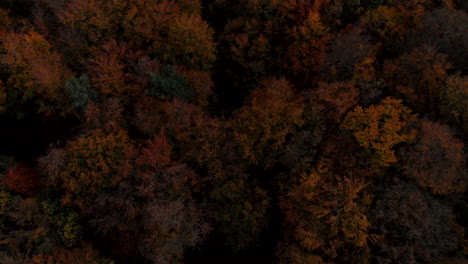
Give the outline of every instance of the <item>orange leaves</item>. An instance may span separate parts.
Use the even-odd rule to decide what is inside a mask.
[[[289,68],[285,69],[294,74],[310,74],[321,66],[327,49],[328,38],[327,34],[328,30],[323,24],[321,20],[319,12],[311,11],[304,20],[299,22],[296,26],[294,26],[288,34],[291,39],[291,43],[285,55],[284,59]]]
[[[11,32],[7,34],[6,40],[2,43],[1,48],[5,50],[5,54],[0,57],[0,62],[5,68],[5,70],[9,75],[7,82],[3,84],[6,95],[9,99],[6,103],[12,107],[16,104],[21,104],[38,97],[42,100],[35,100],[39,107],[39,112],[50,112],[58,108],[61,99],[60,94],[60,90],[64,80],[69,76],[69,72],[62,64],[59,54],[51,50],[51,46],[43,36],[31,30],[29,33],[22,34]]]
[[[231,124],[233,128],[236,141],[244,155],[245,158],[256,164],[261,164],[266,167],[270,166],[273,161],[271,156],[285,143],[287,136],[295,132],[297,128],[303,124],[302,114],[303,108],[302,103],[302,99],[295,95],[290,85],[283,79],[275,79],[265,83],[265,87],[257,90],[253,92],[249,104],[240,109],[236,114]]]
[[[351,112],[348,113],[342,125],[345,128],[351,130],[359,145],[372,151],[375,161],[378,165],[386,167],[397,160],[392,149],[393,146],[402,142],[407,142],[413,139],[414,135],[411,131],[407,131],[407,127],[411,118],[411,110],[401,104],[401,100],[387,98],[377,105],[373,105],[366,109],[358,106]]]
[[[111,34],[114,29],[111,19],[111,12],[103,6],[100,0],[73,0],[68,3],[65,9],[58,14],[59,21],[65,25],[70,31],[79,33],[91,44],[99,44],[104,43]]]
[[[368,236],[367,231],[370,226],[361,199],[367,195],[364,190],[367,185],[363,180],[352,176],[345,176],[337,175],[325,168],[318,166],[316,171],[301,176],[297,186],[293,186],[279,206],[286,212],[286,223],[293,235],[292,240],[288,243],[297,243],[296,252],[285,252],[293,258],[296,253],[304,257],[317,255],[334,259],[345,259],[353,254],[353,249],[361,248],[366,246]],[[339,255],[344,253],[348,255]]]
[[[119,21],[124,29],[124,33],[127,39],[134,41],[139,45],[162,41],[161,32],[164,32],[166,27],[168,27],[181,12],[180,7],[172,1],[166,0],[159,1],[145,0],[134,0],[132,1],[125,1],[127,6],[123,20]]]
[[[79,264],[97,263],[102,264],[113,264],[114,262],[106,258],[101,256],[90,244],[83,244],[81,247],[69,249],[65,249],[57,248],[53,250],[47,254],[40,254],[33,257],[27,264],[41,264],[45,263],[64,264],[72,263]]]
[[[391,6],[381,5],[375,9],[369,10],[363,17],[363,24],[369,28],[377,33],[381,38],[386,39],[392,39],[401,40],[404,38],[404,34],[414,26],[417,16],[418,12],[412,12],[406,9],[403,5]]]
[[[119,46],[115,40],[111,40],[111,41],[102,46],[102,48],[96,52],[94,59],[89,60],[92,64],[90,67],[93,83],[100,89],[100,93],[105,96],[112,95],[117,96],[121,96],[137,92],[131,90],[126,83],[127,75],[124,71],[125,64],[123,62],[124,56],[129,52],[128,45],[124,43]]]

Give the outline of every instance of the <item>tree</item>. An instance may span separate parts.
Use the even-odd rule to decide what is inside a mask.
[[[352,107],[358,103],[359,95],[359,91],[356,86],[354,82],[339,82],[329,83],[319,82],[318,87],[310,92],[310,96],[314,102],[313,103],[320,110],[319,114],[328,118],[331,123],[340,123],[344,116],[348,111]]]
[[[179,263],[182,259],[186,248],[195,246],[204,239],[210,228],[205,219],[205,213],[193,197],[194,191],[198,183],[198,176],[187,165],[173,161],[170,156],[172,151],[163,129],[143,149],[136,160],[137,170],[137,180],[136,185],[137,195],[147,201],[141,212],[143,219],[143,234],[140,249],[144,256],[156,263]]]
[[[237,164],[232,161],[223,162],[226,164],[214,164],[209,166],[209,177],[210,191],[207,198],[210,205],[210,215],[215,222],[220,225],[220,231],[225,236],[226,244],[235,252],[249,247],[253,245],[257,242],[260,235],[269,225],[268,213],[271,205],[271,201],[266,190],[260,187],[258,183],[253,177],[253,175],[248,175],[239,167],[240,161],[237,159]]]
[[[168,29],[168,37],[167,41],[168,47],[163,48],[162,52],[158,54],[168,62],[175,62],[186,66],[191,69],[208,70],[210,69],[216,57],[215,54],[215,44],[213,40],[213,31],[205,21],[203,21],[200,15],[188,14],[183,14],[174,20]],[[165,56],[174,56],[167,58]],[[162,43],[154,43],[158,45]]]
[[[283,62],[286,67],[282,69],[296,76],[306,76],[310,76],[321,68],[325,57],[325,52],[327,49],[328,37],[329,39],[328,32],[329,30],[323,23],[319,12],[315,11],[311,11],[304,20],[302,20],[286,32],[291,43],[284,54]]]
[[[114,264],[113,261],[103,256],[89,244],[84,243],[81,247],[69,249],[58,248],[54,249],[47,253],[34,256],[27,264],[66,264],[70,263],[83,264],[87,264],[91,263],[96,264]]]
[[[396,180],[390,186],[386,185],[382,190],[382,194],[376,202],[372,213],[375,217],[375,224],[372,229],[382,238],[376,241],[376,250],[373,254],[375,263],[387,263],[391,262],[406,263],[433,263],[443,258],[452,254],[457,248],[457,237],[455,233],[456,224],[454,222],[454,216],[451,209],[426,193],[422,192],[418,187],[413,184]]]
[[[402,142],[408,142],[414,139],[414,133],[408,128],[412,117],[411,110],[401,104],[401,100],[391,98],[387,97],[380,103],[376,105],[372,105],[364,110],[361,106],[355,107],[352,111],[348,113],[342,124],[343,128],[350,130],[361,147],[371,151],[373,160],[380,166],[386,167],[397,160],[392,147]]]
[[[14,260],[26,262],[32,256],[51,249],[56,245],[52,239],[51,233],[55,230],[48,230],[48,221],[41,209],[39,201],[35,198],[28,198],[24,199],[19,196],[12,195],[2,189],[0,192],[6,206],[3,206],[0,216],[1,221],[0,232],[1,237],[0,242],[1,246],[0,255],[0,262],[4,263],[8,260],[13,261]]]
[[[108,8],[108,6],[103,4],[101,0],[73,0],[68,2],[64,9],[59,11],[57,15],[59,20],[65,27],[70,32],[79,34],[85,41],[89,45],[101,45],[108,41],[110,37],[114,36],[114,33],[117,25],[112,22],[112,10]]]
[[[345,175],[337,175],[327,168],[319,166],[309,174],[301,175],[296,186],[292,186],[279,205],[285,213],[286,241],[280,243],[278,255],[281,263],[333,263],[341,261],[350,261],[360,255],[365,259],[362,253],[367,246],[367,242],[369,238],[368,229],[370,225],[366,215],[366,207],[370,201],[365,189],[366,185],[363,180],[351,174]]]
[[[438,8],[426,13],[422,17],[421,21],[416,27],[412,29],[407,42],[410,46],[416,48],[422,45],[430,45],[436,47],[439,53],[448,55],[447,59],[453,67],[455,69],[466,73],[468,69],[468,58],[463,51],[468,49],[468,39],[465,33],[468,29],[468,17],[467,13],[461,10],[457,10],[452,8],[445,7],[443,8]]]
[[[423,14],[423,9],[422,5],[417,4],[411,8],[412,1],[406,1],[407,6],[401,3],[395,3],[391,5],[379,5],[377,8],[368,10],[362,17],[361,22],[360,22],[367,31],[381,41],[383,45],[382,49],[386,56],[396,56],[400,54],[406,46],[404,40],[408,31],[416,26],[419,18]]]
[[[446,80],[448,76],[446,72],[450,67],[446,59],[446,55],[438,53],[436,47],[427,46],[423,46],[403,55],[392,61],[387,61],[384,65],[384,76],[388,89],[393,92],[397,92],[403,94],[406,102],[416,111],[420,113],[426,113],[430,116],[435,117],[439,109],[441,88],[445,85]]]
[[[463,143],[454,137],[449,127],[439,123],[423,120],[420,125],[420,131],[415,145],[406,147],[401,151],[403,172],[407,176],[415,180],[421,186],[427,188],[434,194],[448,194],[457,191],[464,191],[467,182],[465,162],[466,158],[463,151]]]
[[[246,172],[248,163],[242,159],[242,153],[240,153],[232,139],[232,132],[222,120],[203,116],[191,106],[180,101],[169,104],[171,110],[168,114],[168,120],[166,128],[175,131],[175,138],[178,148],[173,151],[186,162],[195,165],[198,170],[204,172],[197,188],[199,194],[208,208],[207,215],[217,229],[213,232],[224,235],[225,243],[234,251],[246,249],[255,244],[262,233],[268,226],[268,216],[271,201],[266,190],[261,187],[255,176]]]
[[[210,229],[204,220],[204,213],[193,197],[193,190],[197,182],[197,175],[184,164],[178,163],[171,159],[171,149],[163,130],[146,144],[137,149],[132,141],[122,129],[112,130],[112,132],[96,129],[68,143],[64,149],[54,149],[40,160],[41,166],[48,175],[50,186],[63,191],[61,202],[65,205],[73,205],[81,218],[93,232],[93,237],[107,242],[109,251],[116,256],[131,256],[138,254],[156,263],[178,263],[182,259],[185,248],[194,246],[203,239]]]
[[[7,191],[0,187],[0,229],[0,262],[5,263],[28,263],[38,256],[59,248],[69,248],[77,245],[81,238],[81,227],[76,214],[70,212],[68,208],[64,208],[58,205],[51,207],[51,203],[45,200],[41,200],[35,197],[23,198]]]
[[[321,78],[329,82],[335,82],[337,81],[342,82],[351,78],[354,72],[356,64],[361,63],[365,59],[372,56],[376,51],[376,47],[371,44],[370,37],[365,35],[362,28],[358,27],[353,27],[347,29],[342,32],[333,40],[331,40],[331,44],[321,71]]]
[[[211,99],[215,96],[213,96],[212,88],[215,87],[210,73],[197,70],[182,70],[181,73],[190,85],[192,87],[193,93],[192,97],[190,98],[190,102],[198,106],[202,107],[206,107]]]
[[[30,195],[35,194],[39,190],[40,180],[38,175],[33,169],[25,167],[20,166],[16,166],[10,168],[6,170],[6,173],[3,182],[8,190],[19,193],[19,194]]]
[[[118,43],[113,38],[98,49],[93,49],[93,58],[89,59],[90,64],[89,69],[93,83],[102,96],[106,97],[109,96],[118,96],[122,97],[139,94],[141,92],[140,88],[133,85],[128,81],[129,77],[127,66],[124,61],[130,57],[131,52],[128,44],[124,43]]]
[[[97,97],[96,91],[91,88],[90,80],[87,74],[82,74],[79,78],[75,77],[71,77],[65,81],[65,92],[70,102],[72,108],[79,114],[84,113],[90,101],[96,101]]]
[[[121,23],[124,31],[124,36],[127,41],[133,41],[138,47],[147,47],[154,44],[157,45],[166,45],[157,43],[165,41],[165,37],[163,35],[167,36],[167,32],[168,28],[183,11],[179,5],[174,1],[164,0],[160,1],[142,0],[133,0],[131,1],[120,1],[125,5],[124,12],[121,17],[115,17],[117,23]],[[196,15],[200,10],[196,10]],[[174,62],[165,62],[169,64]]]
[[[75,204],[81,209],[85,216],[93,213],[100,205],[93,203],[103,192],[108,194],[112,187],[118,186],[119,182],[125,179],[128,175],[123,174],[119,167],[124,165],[126,161],[126,155],[131,155],[135,151],[128,137],[124,131],[120,130],[113,133],[107,134],[100,129],[92,130],[90,134],[70,142],[68,146],[64,157],[56,157],[61,158],[62,167],[53,169],[47,166],[47,159],[43,159],[44,164],[48,170],[50,185],[62,188],[66,194],[63,201],[66,204]]]
[[[377,101],[382,93],[383,85],[384,82],[379,73],[377,69],[378,65],[375,57],[367,57],[361,62],[354,65],[354,71],[352,79],[356,84],[359,89],[360,93],[360,101],[361,105],[367,106]]]
[[[150,73],[150,87],[144,92],[159,99],[171,99],[175,97],[187,100],[192,96],[193,91],[188,82],[187,82],[182,74],[178,73],[174,67],[170,65],[166,65],[166,66],[161,72],[157,73]]]
[[[466,132],[468,131],[468,106],[466,103],[468,100],[468,77],[464,76],[455,75],[448,77],[446,84],[442,87],[441,92],[441,102],[440,109],[443,116],[451,123],[455,124]]]
[[[58,110],[65,113],[69,110],[63,107],[64,103],[62,99],[62,85],[64,81],[70,74],[68,70],[61,64],[61,56],[56,52],[52,50],[52,46],[49,43],[43,36],[36,32],[25,28],[28,33],[19,33],[11,32],[7,34],[6,39],[2,42],[0,47],[5,52],[0,58],[0,64],[5,72],[7,77],[3,84],[0,84],[0,97],[5,97],[4,108],[11,111],[32,101],[38,112],[50,114]],[[16,112],[18,116],[24,115],[23,109],[19,108]]]
[[[246,159],[253,163],[266,167],[271,166],[274,162],[274,157],[277,152],[284,144],[288,135],[293,134],[303,123],[302,116],[303,108],[301,98],[295,95],[292,88],[285,79],[275,79],[264,83],[265,87],[257,90],[252,93],[249,103],[236,112],[231,123],[235,139],[241,151]]]
[[[90,130],[97,129],[102,130],[108,132],[116,131],[120,131],[126,125],[126,121],[123,115],[124,110],[122,104],[120,100],[116,98],[111,98],[99,103],[89,102],[85,114],[85,121],[87,126]]]

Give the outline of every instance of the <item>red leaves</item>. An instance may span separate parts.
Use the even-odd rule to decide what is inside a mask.
[[[33,169],[24,167],[14,167],[7,169],[4,181],[5,186],[11,191],[20,193],[21,194],[31,195],[34,194],[39,190],[40,180],[38,175]]]
[[[141,154],[137,160],[137,164],[141,166],[146,166],[154,168],[160,168],[165,167],[169,165],[171,161],[170,156],[171,151],[171,147],[168,143],[163,129],[161,129],[160,133],[154,136],[154,139],[149,142],[148,146],[143,149]]]

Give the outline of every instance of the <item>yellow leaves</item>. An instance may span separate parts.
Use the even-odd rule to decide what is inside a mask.
[[[101,188],[110,186],[112,181],[115,177],[119,177],[119,167],[125,159],[125,156],[132,152],[132,146],[128,137],[124,131],[118,131],[115,133],[106,134],[101,130],[94,130],[89,136],[80,138],[70,143],[67,150],[67,163],[61,175],[62,181],[65,183],[63,187],[72,193],[79,193],[83,191],[90,192],[96,192]]]
[[[0,189],[0,215],[2,215],[11,204],[11,199],[10,195],[7,191],[3,190]]]
[[[67,242],[73,243],[79,239],[80,231],[81,233],[81,228],[77,223],[77,216],[73,214],[70,214],[66,219],[66,221],[63,227],[62,235]]]
[[[446,116],[453,122],[463,128],[466,133],[468,129],[468,77],[464,76],[459,76],[455,75],[448,78],[446,84],[442,87],[441,96],[441,109],[442,113]]]
[[[297,35],[296,37],[301,39],[305,41],[310,41],[316,38],[319,38],[323,36],[328,32],[328,28],[323,25],[320,18],[320,13],[316,11],[311,11],[308,15],[306,19],[304,20],[303,24],[298,27],[293,31],[295,31]]]
[[[341,219],[340,226],[341,230],[343,233],[346,239],[356,246],[361,248],[367,244],[367,239],[369,235],[367,234],[367,230],[370,226],[369,222],[364,214],[356,214],[356,211],[360,211],[357,207],[352,210],[348,210],[348,212],[345,212]]]
[[[406,32],[410,29],[414,22],[414,18],[412,17],[416,13],[412,13],[401,6],[393,6],[381,5],[375,9],[369,10],[364,16],[364,23],[368,24],[371,28],[377,32],[382,38],[395,38],[401,40]]]
[[[168,42],[172,47],[175,57],[179,59],[178,63],[183,64],[191,68],[204,70],[208,70],[211,66],[215,59],[215,44],[213,40],[214,31],[209,26],[198,14],[196,15],[182,14],[176,18],[174,22],[169,26],[168,33]]]
[[[358,106],[351,112],[346,117],[342,124],[344,128],[351,130],[359,145],[372,151],[376,162],[380,166],[388,166],[392,163],[397,161],[394,152],[391,148],[398,143],[411,141],[414,137],[414,133],[406,129],[408,122],[412,117],[411,110],[402,105],[400,100],[390,98],[386,98],[379,105],[373,105],[366,109]]]

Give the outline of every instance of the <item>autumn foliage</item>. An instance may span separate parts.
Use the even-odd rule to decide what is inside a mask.
[[[215,263],[360,264],[419,263],[452,264],[467,263],[467,219],[468,39],[468,4],[462,0],[155,0],[0,0],[0,263],[11,264],[75,263],[114,264],[141,263]]]
[[[7,189],[11,191],[19,193],[28,195],[36,193],[39,189],[39,177],[33,169],[24,167],[13,167],[8,169],[7,169],[4,180],[4,184]]]

